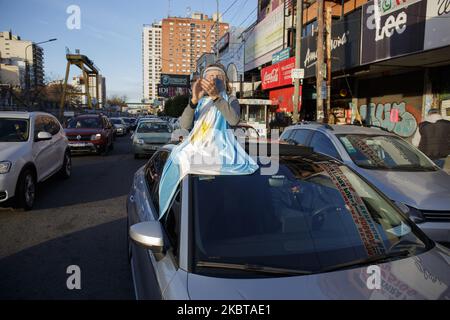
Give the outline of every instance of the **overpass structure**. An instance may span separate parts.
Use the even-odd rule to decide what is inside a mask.
[[[92,102],[92,98],[90,94],[90,79],[93,78],[95,79],[95,90],[96,100],[98,104],[99,98],[99,72],[93,61],[89,59],[86,55],[83,55],[78,52],[76,54],[68,53],[66,55],[67,62],[66,69],[65,78],[63,86],[63,92],[60,103],[60,119],[63,119],[64,113],[65,100],[68,95],[81,95],[87,97],[88,108],[92,109],[93,105]],[[70,68],[72,65],[76,66],[82,71],[84,82],[85,88],[85,92],[79,93],[67,93],[67,84],[70,72]]]

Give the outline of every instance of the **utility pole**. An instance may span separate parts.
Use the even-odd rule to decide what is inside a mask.
[[[296,27],[295,60],[295,68],[297,69],[301,68],[301,64],[300,60],[301,54],[301,39],[302,35],[303,17],[303,0],[297,0],[296,19]],[[295,79],[294,86],[294,90],[293,113],[293,122],[296,123],[299,121],[299,97],[300,83],[300,79]]]
[[[217,22],[216,31],[217,29],[216,38],[216,60],[218,63],[219,59],[219,41],[220,27],[219,10],[219,0],[216,0],[217,9],[216,12],[216,24]]]
[[[331,31],[332,25],[332,14],[331,7],[327,7],[326,12],[326,50],[327,72],[327,93],[326,102],[325,119],[328,120],[328,116],[330,112],[331,108],[331,71],[332,59],[331,55],[332,45]]]
[[[316,74],[316,119],[318,122],[322,122],[326,121],[325,117],[327,116],[324,112],[324,107],[323,100],[322,91],[324,72],[323,68],[324,64],[324,0],[318,0],[317,13],[318,28],[317,45],[317,51]]]

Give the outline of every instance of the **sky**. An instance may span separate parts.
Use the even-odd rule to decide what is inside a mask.
[[[72,53],[77,49],[92,60],[100,70],[101,74],[106,77],[107,97],[126,95],[128,102],[139,102],[142,98],[142,50],[141,37],[143,24],[150,24],[168,16],[169,10],[169,0],[21,0],[7,1],[1,0],[0,23],[0,31],[7,31],[12,30],[13,34],[18,35],[24,40],[39,42],[54,38],[59,40],[41,45],[44,50],[44,67],[46,80],[55,80],[64,78],[66,63],[65,54],[67,46]],[[246,27],[256,20],[256,12],[257,0],[219,0],[219,12],[224,12],[230,5],[235,4],[223,15],[223,20],[233,26],[238,26],[247,18],[246,22],[240,27]],[[188,12],[202,12],[211,16],[216,10],[216,0],[170,0],[170,16],[186,16]],[[80,29],[68,29],[67,22],[73,12],[66,12],[70,5],[77,5],[80,9]],[[69,80],[80,73],[79,68],[72,66]]]

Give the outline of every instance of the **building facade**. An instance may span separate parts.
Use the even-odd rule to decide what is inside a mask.
[[[179,74],[188,75],[196,71],[196,62],[203,53],[214,53],[213,47],[216,41],[227,32],[229,27],[227,23],[220,22],[216,23],[216,19],[210,18],[206,15],[198,13],[194,13],[191,18],[171,17],[162,20],[162,73],[169,74]],[[217,24],[219,27],[219,32],[217,32]]]
[[[410,140],[430,108],[438,108],[444,117],[450,119],[450,35],[450,10],[445,1],[429,0],[404,0],[400,3],[392,1],[390,6],[380,6],[380,16],[375,15],[375,1],[362,0],[342,1],[325,1],[325,10],[330,9],[332,17],[331,28],[331,112],[345,118],[343,122],[351,123],[357,114],[368,124],[382,127]],[[244,59],[245,78],[262,87],[262,98],[269,98],[278,105],[277,111],[292,112],[292,106],[287,99],[291,94],[286,95],[286,91],[292,91],[288,71],[295,61],[295,5],[296,1],[260,0],[258,4],[258,18],[255,24],[247,30]],[[300,65],[305,71],[302,90],[300,117],[306,120],[315,120],[317,91],[316,78],[319,63],[317,59],[317,1],[305,0]],[[281,61],[277,58],[287,49],[290,53]],[[327,88],[318,88],[326,94]]]
[[[96,85],[97,85],[95,77],[89,77],[89,94],[91,98],[92,103],[95,108],[104,108],[106,104],[106,78],[99,74],[98,77],[98,98],[97,95]],[[79,76],[73,77],[71,85],[81,93],[86,93],[86,89],[84,80],[83,76]],[[87,107],[88,103],[87,96],[83,95],[80,100],[83,107]]]
[[[43,49],[31,41],[24,41],[19,37],[21,36],[13,35],[11,31],[0,32],[0,83],[15,86],[19,86],[22,88],[26,88],[27,83],[26,79],[27,69],[28,67],[28,84],[30,88],[43,85],[44,81],[43,56]]]
[[[157,22],[150,25],[144,25],[142,33],[142,53],[143,75],[143,98],[145,102],[150,102],[158,98],[158,84],[160,83],[162,54],[162,22]]]

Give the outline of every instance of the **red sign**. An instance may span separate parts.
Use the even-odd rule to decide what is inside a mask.
[[[293,104],[294,86],[290,86],[290,87],[272,90],[270,90],[269,95],[270,101],[271,99],[274,105],[278,105],[277,112],[293,112]],[[299,90],[300,96],[301,98],[302,88],[300,85]],[[299,102],[299,106],[298,110],[300,111],[301,106],[301,102]]]
[[[261,72],[262,88],[263,90],[273,88],[289,85],[292,85],[291,70],[295,68],[295,56],[290,58],[282,61],[276,64],[262,69]]]

